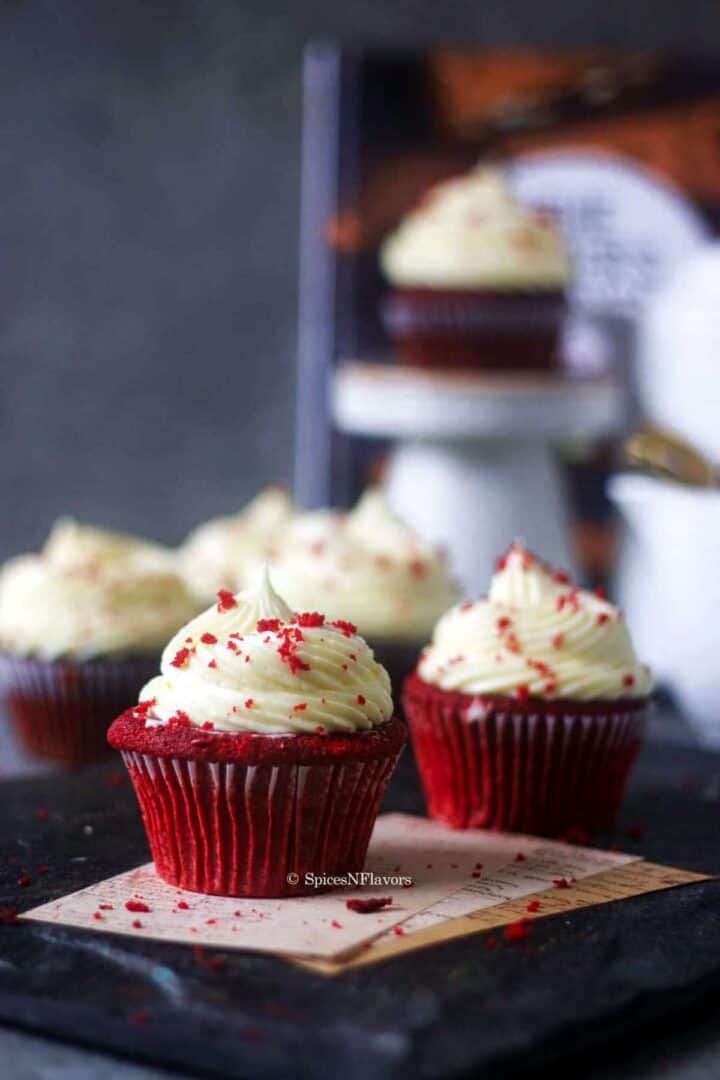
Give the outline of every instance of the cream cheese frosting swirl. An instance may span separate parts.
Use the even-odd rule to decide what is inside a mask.
[[[423,681],[446,690],[482,695],[513,695],[519,698],[567,699],[582,701],[645,698],[653,688],[649,669],[637,660],[623,615],[601,595],[573,587],[565,573],[552,571],[517,543],[499,561],[487,598],[454,606],[438,623],[431,643],[423,653],[417,670]]]
[[[174,571],[171,551],[126,535],[98,529],[63,518],[53,528],[41,552],[19,556],[6,563],[0,574],[0,646],[11,652],[45,659],[106,657],[158,651],[172,632],[198,609],[179,575]]]
[[[221,590],[216,604],[178,631],[162,653],[161,674],[147,683],[139,698],[148,725],[181,723],[216,731],[273,734],[309,734],[350,733],[371,729],[391,719],[393,709],[389,676],[351,624],[340,621],[332,622],[316,612],[296,615],[273,589],[267,573],[257,587],[235,595]]]
[[[248,585],[248,567],[266,559],[272,552],[281,532],[288,524],[293,513],[293,503],[287,492],[280,487],[269,487],[262,491],[237,514],[210,520],[199,526],[189,534],[178,553],[181,569],[191,590],[202,604],[210,603],[220,588],[236,591]]]
[[[511,290],[565,287],[570,275],[568,252],[561,232],[550,218],[518,204],[500,171],[478,167],[467,174],[436,185],[383,242],[380,257],[383,269],[390,283],[403,287],[454,289],[485,288]]]
[[[376,641],[394,640],[415,643],[426,640],[437,620],[457,596],[457,589],[442,553],[426,543],[392,511],[380,489],[370,488],[352,511],[344,515],[315,512],[298,516],[288,529],[283,542],[269,562],[276,587],[296,610],[321,609],[330,618],[346,618],[357,624],[362,634]]]

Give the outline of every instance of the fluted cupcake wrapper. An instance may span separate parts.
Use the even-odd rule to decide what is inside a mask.
[[[645,702],[630,707],[608,703],[605,710],[547,701],[513,707],[501,698],[502,704],[428,687],[416,676],[411,676],[405,686],[404,707],[430,815],[456,828],[485,828],[551,836],[562,835],[577,827],[592,833],[611,827],[621,802],[628,774],[640,748],[644,727]]]
[[[268,764],[252,765],[161,757],[128,750],[122,754],[136,791],[157,873],[168,883],[184,889],[211,894],[260,898],[311,894],[320,891],[305,881],[305,874],[338,875],[361,871],[380,804],[400,753],[373,759],[327,764]]]
[[[70,765],[82,764],[104,759],[113,753],[106,740],[107,730],[114,717],[137,701],[138,692],[157,670],[158,658],[134,657],[118,659],[91,659],[84,661],[57,660],[49,661],[0,653],[0,685],[5,696],[8,714],[19,742],[25,751],[34,756]]]

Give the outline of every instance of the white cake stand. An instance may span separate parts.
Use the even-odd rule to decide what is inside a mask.
[[[564,497],[552,443],[580,437],[585,440],[617,432],[622,426],[625,393],[619,379],[608,376],[585,378],[550,376],[427,372],[388,364],[345,362],[336,369],[331,386],[331,405],[335,423],[344,433],[396,440],[387,465],[386,488],[390,504],[427,539],[444,546],[467,595],[478,595],[485,589],[494,560],[514,538],[520,538],[555,565],[573,569]]]

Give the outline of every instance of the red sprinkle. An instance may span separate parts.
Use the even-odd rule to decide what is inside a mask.
[[[199,640],[204,644],[212,645],[217,643],[218,639],[215,635],[209,632],[204,632]]]
[[[125,902],[125,908],[129,911],[135,913],[149,913],[151,909],[149,907],[145,902],[131,899]]]
[[[172,660],[171,665],[177,668],[184,668],[188,662],[192,651],[188,648],[181,648]]]
[[[394,927],[393,932],[396,936],[405,936],[405,932],[402,926],[398,926]]]
[[[533,900],[528,903],[525,910],[529,913],[535,913],[540,910],[541,904],[539,900]]]
[[[189,905],[184,900],[180,900],[177,904],[178,909],[183,910],[189,910]]]
[[[553,637],[552,642],[552,647],[555,649],[559,649],[563,647],[565,638],[563,634],[559,633]]]
[[[208,662],[208,668],[215,669],[217,668],[217,662],[214,658],[212,660]]]
[[[138,929],[142,929],[143,927],[143,923],[138,919],[137,919],[132,922],[132,928]]]
[[[114,910],[114,905],[110,903],[100,903],[98,906],[100,910]]]
[[[530,921],[524,918],[504,926],[503,935],[506,940],[515,942],[527,939],[530,935]]]
[[[623,677],[622,684],[625,688],[630,688],[634,686],[635,682],[635,675],[631,674],[627,674]]]
[[[214,730],[214,724],[210,721],[205,721],[201,726],[202,730],[210,731]]]
[[[607,598],[606,592],[602,585],[597,585],[593,591],[595,596],[602,600],[606,600]]]
[[[427,571],[426,565],[419,557],[409,561],[408,568],[411,574],[416,577],[421,577],[425,575]]]
[[[553,579],[556,583],[564,585],[570,584],[571,580],[570,575],[565,571],[558,571],[553,574]]]
[[[389,906],[393,903],[393,897],[372,897],[370,898],[362,898],[350,899],[346,901],[346,906],[348,910],[361,914],[372,913]]]
[[[600,613],[597,617],[597,624],[600,626],[604,625],[608,623],[610,618],[609,614],[605,613]]]
[[[530,697],[530,689],[526,684],[522,684],[516,688],[515,697],[520,701],[527,701]]]
[[[93,913],[92,918],[97,921],[101,921],[105,918],[104,917],[100,912],[101,911],[97,911]]]
[[[279,618],[273,619],[264,619],[258,620],[256,629],[258,633],[263,633],[267,632],[271,633],[275,633],[279,632],[283,624]]]
[[[507,556],[503,555],[496,560],[495,567],[496,572],[501,572],[505,570],[507,563]]]
[[[293,708],[294,711],[305,711],[307,708],[307,704],[305,703],[297,703]]]
[[[325,616],[316,612],[307,612],[294,615],[293,622],[304,628],[314,628],[324,626],[325,620]]]
[[[357,697],[357,704],[362,706],[366,704],[366,699],[363,694],[358,694]]]
[[[330,625],[341,631],[347,638],[357,634],[357,627],[349,621],[343,620],[334,620]]]
[[[552,880],[553,886],[558,889],[567,889],[571,887],[569,881],[564,877]]]
[[[249,698],[244,701],[245,708],[249,709],[253,708],[254,704],[254,700],[251,698]]]
[[[332,920],[330,925],[332,926],[330,927],[337,929],[341,929],[342,925],[336,920]]]
[[[512,625],[512,620],[506,616],[502,616],[497,621],[497,628],[500,633],[507,631]]]
[[[220,589],[217,594],[217,608],[218,612],[224,612],[233,609],[238,605],[233,593],[226,589]]]

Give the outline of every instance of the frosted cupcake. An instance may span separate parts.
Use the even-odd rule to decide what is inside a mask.
[[[551,218],[517,203],[500,171],[479,168],[433,187],[381,245],[381,266],[393,289],[385,305],[384,316],[388,332],[397,345],[400,360],[417,367],[541,371],[552,369],[557,362],[559,336],[565,312],[565,293],[571,273],[564,238]]]
[[[210,604],[220,588],[235,592],[248,584],[248,567],[264,561],[270,556],[282,530],[289,522],[293,513],[293,503],[287,492],[281,488],[270,487],[262,491],[238,514],[213,519],[199,526],[189,534],[179,552],[179,563],[189,587],[201,605]]]
[[[406,739],[404,724],[393,717],[389,678],[355,628],[344,620],[331,621],[317,613],[294,614],[265,579],[254,589],[237,595],[221,591],[216,604],[179,631],[164,650],[160,674],[142,690],[139,705],[118,718],[110,728],[109,741],[121,751],[136,790],[158,875],[175,886],[213,894],[261,897],[301,894],[314,891],[305,880],[306,873],[340,875],[361,870],[381,799]]]
[[[25,750],[42,757],[71,764],[107,756],[106,730],[115,715],[134,701],[139,690],[157,664],[158,655],[168,636],[198,609],[173,565],[170,551],[122,534],[104,531],[63,519],[56,524],[41,552],[12,558],[0,572],[0,678],[7,696],[8,711]]]
[[[431,815],[457,828],[481,827],[550,835],[563,834],[575,826],[594,832],[610,827],[619,806],[629,771],[641,745],[646,708],[652,685],[648,668],[637,661],[622,613],[600,595],[573,587],[565,573],[553,572],[517,543],[499,562],[487,598],[453,607],[439,622],[430,645],[423,651],[416,671],[405,683],[404,705]]]
[[[369,488],[352,511],[343,516],[322,511],[298,516],[285,532],[270,563],[275,584],[294,610],[324,610],[329,618],[345,618],[357,625],[390,672],[397,688],[415,663],[418,650],[427,639],[438,618],[457,597],[457,590],[443,554],[422,539],[391,510],[381,490]]]

